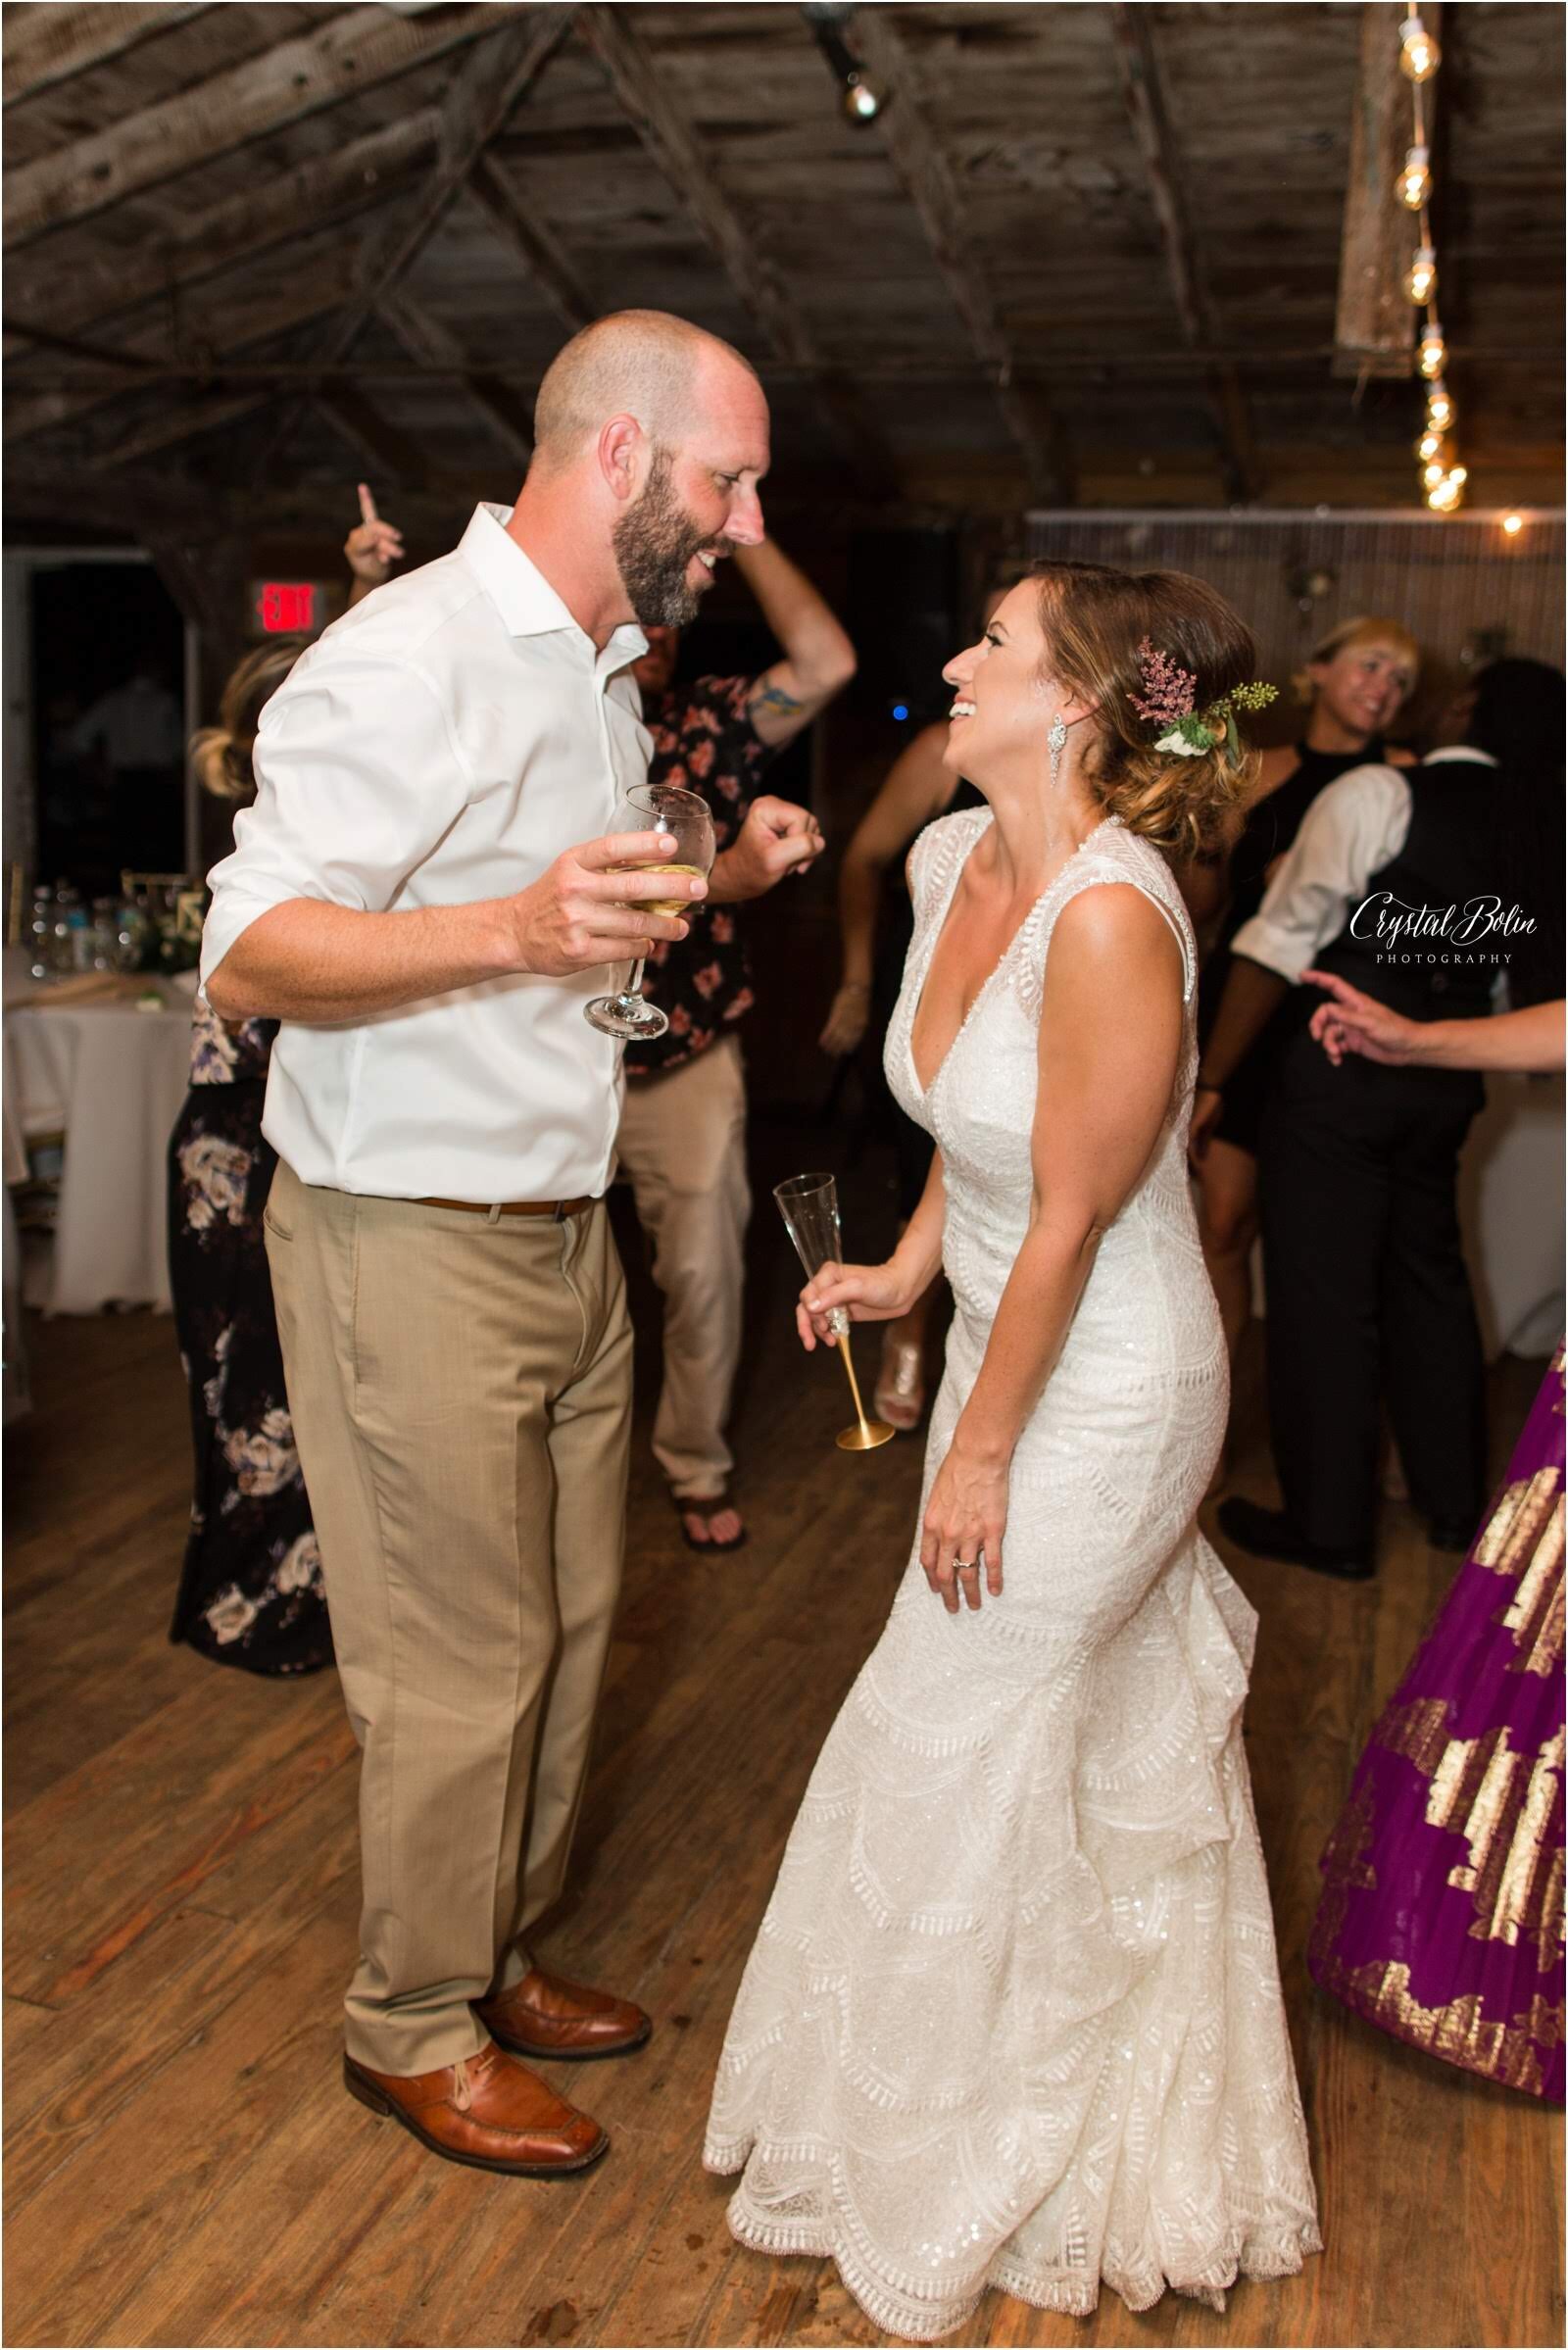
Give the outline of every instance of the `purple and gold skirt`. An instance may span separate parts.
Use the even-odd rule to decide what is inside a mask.
[[[1501,1489],[1452,1588],[1362,1754],[1346,1808],[1322,1858],[1325,1887],[1307,1957],[1315,1981],[1371,2023],[1432,2055],[1550,2102],[1564,2097],[1564,1355],[1558,1348],[1526,1423]]]

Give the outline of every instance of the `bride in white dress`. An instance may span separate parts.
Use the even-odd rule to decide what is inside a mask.
[[[813,1346],[839,1304],[858,1320],[896,1317],[944,1267],[956,1304],[930,1431],[918,1540],[887,1624],[820,1753],[740,1989],[714,2089],[705,2156],[710,2170],[742,2173],[728,2215],[740,2241],[770,2254],[830,2255],[870,2319],[906,2338],[935,2339],[963,2324],[989,2284],[1054,2311],[1092,2312],[1102,2277],[1137,2311],[1172,2287],[1218,2307],[1236,2277],[1293,2274],[1321,2242],[1240,1725],[1256,1618],[1194,1521],[1220,1447],[1229,1396],[1226,1349],[1190,1205],[1184,1153],[1197,1066],[1194,932],[1167,862],[1214,840],[1254,771],[1218,701],[1253,675],[1250,636],[1200,581],[1063,563],[1021,583],[946,675],[956,689],[949,756],[990,803],[930,825],[909,859],[916,929],[885,1053],[894,1093],[937,1144],[923,1202],[887,1265],[825,1267],[802,1297],[801,1336]],[[1197,708],[1182,751],[1166,747],[1183,699]]]

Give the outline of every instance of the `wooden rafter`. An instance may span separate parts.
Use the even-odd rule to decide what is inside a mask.
[[[167,236],[60,271],[41,255],[31,269],[22,261],[9,269],[5,311],[23,328],[70,336],[151,301],[166,300],[174,312],[175,341],[179,339],[181,298],[188,289],[326,223],[386,200],[437,149],[439,115],[428,108],[282,172],[276,179],[183,220]]]
[[[238,288],[234,296],[211,311],[203,320],[208,346],[204,365],[215,373],[222,358],[305,325],[339,307],[355,287],[356,247],[345,242],[326,250],[309,272],[287,277],[265,294]],[[14,397],[6,406],[4,424],[6,448],[75,421],[117,396],[115,390],[36,391],[31,397]],[[124,341],[124,353],[155,363],[167,356],[167,340],[162,320],[153,319]],[[143,372],[125,377],[118,391],[140,390],[161,379],[159,372]]]
[[[374,474],[401,487],[419,489],[424,483],[429,469],[425,454],[408,435],[395,425],[367,394],[346,383],[321,388],[314,396],[315,403],[332,425],[356,447]]]
[[[152,457],[164,457],[169,451],[205,434],[234,423],[271,404],[271,394],[253,393],[224,397],[216,395],[192,404],[174,401],[145,424],[117,438],[89,462],[88,470],[96,482],[111,474],[126,473]],[[9,484],[13,471],[13,461],[7,458],[6,478]]]
[[[1335,374],[1408,377],[1413,373],[1417,313],[1404,294],[1401,280],[1417,242],[1411,219],[1394,196],[1395,181],[1410,141],[1410,85],[1399,70],[1399,26],[1404,11],[1395,0],[1365,0],[1360,13],[1360,49],[1351,125],[1336,322]],[[1423,21],[1435,31],[1442,12],[1434,0],[1423,0]]]
[[[4,244],[8,251],[56,227],[79,220],[458,49],[501,31],[509,20],[537,14],[506,0],[481,0],[479,4],[411,16],[376,7],[348,7],[307,36],[293,39],[79,140],[73,140],[6,173],[4,184]]]
[[[924,108],[913,59],[885,5],[858,9],[852,27],[855,43],[873,73],[887,85],[891,101],[875,119],[895,171],[920,220],[934,260],[978,359],[992,381],[1003,416],[1025,464],[1031,496],[1055,505],[1072,502],[1071,474],[1062,433],[1042,389],[1019,380],[1012,349],[971,245],[957,189]]]
[[[547,224],[533,212],[525,211],[507,177],[490,157],[479,156],[469,175],[466,192],[480,208],[494,230],[517,259],[566,329],[573,333],[592,321],[596,310]]]
[[[578,10],[579,24],[622,110],[720,262],[749,311],[766,332],[779,356],[805,369],[811,378],[825,416],[864,487],[873,495],[890,493],[894,478],[890,454],[852,385],[838,370],[827,366],[770,260],[758,247],[722,187],[694,131],[656,73],[647,48],[628,21],[631,11],[598,3]]]
[[[1155,46],[1152,9],[1115,0],[1111,18],[1123,92],[1164,246],[1176,313],[1185,341],[1195,349],[1213,340],[1208,307],[1201,285],[1191,229],[1180,194],[1180,177]],[[1259,492],[1258,466],[1240,374],[1233,366],[1215,369],[1207,381],[1208,402],[1218,443],[1227,495],[1233,500],[1251,501]]]
[[[5,17],[3,32],[3,100],[8,108],[122,54],[150,36],[163,32],[204,13],[208,0],[195,5],[142,5],[139,0],[121,0],[119,5],[54,5],[41,3],[10,9]]]
[[[457,337],[436,318],[402,289],[382,297],[378,313],[410,354],[433,367],[456,371],[471,404],[480,412],[513,460],[525,471],[533,452],[531,417],[526,403],[505,383],[471,367]]]
[[[522,21],[505,24],[455,77],[442,105],[437,166],[419,190],[417,200],[391,223],[368,258],[356,290],[327,337],[319,359],[329,365],[345,356],[386,294],[392,291],[438,225],[491,140],[503,129],[569,27],[572,9],[547,5],[529,11]],[[259,469],[263,478],[274,465],[301,414],[297,403],[287,411],[263,454]]]

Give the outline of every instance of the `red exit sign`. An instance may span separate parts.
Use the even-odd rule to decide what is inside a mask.
[[[263,581],[260,587],[255,609],[264,633],[309,633],[317,627],[318,587],[313,582]]]

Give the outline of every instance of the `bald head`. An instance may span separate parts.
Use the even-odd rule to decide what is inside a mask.
[[[757,381],[755,368],[731,344],[672,315],[653,310],[627,310],[599,319],[573,337],[553,361],[540,387],[535,410],[536,462],[555,471],[581,456],[608,420],[620,415],[634,416],[651,443],[676,445],[703,405],[706,386],[736,369]]]

